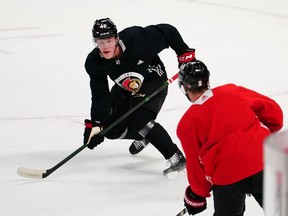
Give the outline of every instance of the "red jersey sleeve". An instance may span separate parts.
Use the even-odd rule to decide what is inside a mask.
[[[282,110],[278,104],[273,100],[268,97],[251,90],[239,86],[238,88],[242,95],[245,95],[246,99],[250,101],[251,107],[251,108],[259,119],[271,132],[275,132],[280,130],[283,126],[283,114]]]
[[[193,129],[193,124],[195,121],[191,119],[190,110],[185,114],[185,117],[181,119],[178,125],[177,131],[177,135],[181,142],[183,150],[184,150],[187,162],[186,164],[187,174],[188,181],[194,193],[200,196],[205,197],[210,197],[211,184],[206,178],[202,164],[201,165],[199,155],[201,148],[201,144],[197,138],[196,130]]]

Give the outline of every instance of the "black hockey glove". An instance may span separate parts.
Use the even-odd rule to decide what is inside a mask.
[[[196,60],[195,57],[195,49],[189,48],[188,50],[181,55],[179,55],[177,56],[179,64],[178,65],[179,69],[183,63],[191,62]]]
[[[190,186],[188,186],[185,192],[184,201],[184,205],[186,206],[187,210],[190,215],[194,215],[199,213],[203,211],[207,208],[207,205],[206,198],[197,195],[191,190]]]
[[[104,129],[100,123],[93,122],[87,119],[86,118],[84,122],[85,124],[85,128],[83,136],[84,136],[84,145],[88,143],[89,143],[87,147],[92,150],[95,147],[104,141],[104,136],[99,133]]]

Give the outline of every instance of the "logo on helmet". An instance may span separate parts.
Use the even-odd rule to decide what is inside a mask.
[[[100,28],[102,29],[106,29],[107,28],[107,24],[101,23]]]

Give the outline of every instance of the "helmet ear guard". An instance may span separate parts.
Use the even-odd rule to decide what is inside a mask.
[[[198,60],[194,60],[196,61],[186,63],[186,64],[181,65],[180,70],[178,74],[178,84],[182,91],[186,94],[187,90],[192,91],[198,91],[204,89],[209,89],[209,79],[210,73],[204,63]]]
[[[92,34],[93,38],[98,39],[98,38],[101,39],[107,38],[115,36],[116,38],[117,34],[117,28],[113,21],[109,18],[104,18],[100,19],[97,19],[94,23],[92,31]]]

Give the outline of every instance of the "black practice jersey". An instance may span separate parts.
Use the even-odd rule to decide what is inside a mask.
[[[158,55],[163,49],[171,47],[177,55],[180,55],[187,51],[188,47],[184,41],[176,28],[168,24],[160,24],[143,27],[135,26],[124,29],[119,33],[119,45],[124,53],[117,59],[106,59],[101,56],[97,47],[92,50],[88,55],[85,64],[85,68],[90,77],[90,84],[92,96],[91,117],[92,120],[102,121],[104,119],[108,116],[111,109],[111,97],[108,82],[108,76],[121,90],[121,97],[128,100],[138,94],[145,94],[145,92],[141,92],[141,88],[148,82],[153,80],[156,85],[161,86],[167,79],[167,75],[163,64]],[[159,82],[155,82],[155,80],[159,80]],[[155,90],[159,87],[155,86]]]

